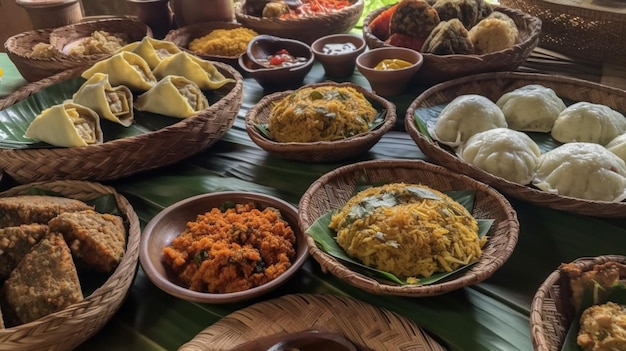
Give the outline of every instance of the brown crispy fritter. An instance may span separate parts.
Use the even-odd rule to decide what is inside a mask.
[[[617,262],[608,262],[603,264],[597,265],[591,270],[583,272],[578,265],[571,263],[562,264],[559,268],[560,272],[568,278],[571,289],[572,297],[571,301],[576,310],[580,308],[583,297],[586,291],[592,291],[595,284],[599,285],[603,288],[598,291],[600,300],[604,300],[604,296],[611,293],[612,289],[609,289],[620,280],[620,275],[626,276],[626,266]]]
[[[474,0],[437,0],[433,6],[433,7],[437,12],[441,21],[448,21],[455,18],[460,20],[466,29],[468,29],[478,23],[481,10],[478,3]]]
[[[19,323],[27,323],[52,313],[59,311],[72,304],[82,300],[83,296],[77,273],[69,248],[61,235],[57,233],[50,233],[47,237],[41,240],[19,263],[17,267],[5,282],[4,287],[4,297],[8,307],[12,310]]]
[[[10,275],[12,270],[16,268],[19,262],[32,248],[36,244],[48,233],[48,226],[44,224],[25,224],[20,226],[0,228],[0,283],[7,279]]]
[[[474,51],[474,47],[468,36],[468,32],[460,20],[456,18],[446,21],[441,21],[433,30],[422,46],[421,52],[430,53],[438,55],[463,54],[472,54]]]
[[[390,19],[390,35],[397,33],[404,34],[420,39],[424,40],[440,21],[437,11],[424,0],[402,0],[397,5]]]
[[[53,196],[39,195],[21,195],[23,196],[4,197],[0,197],[0,227],[8,227],[34,223],[47,224],[49,220],[55,217],[62,212],[71,212],[92,209],[92,207],[79,200]]]
[[[49,222],[50,230],[62,233],[66,240],[75,258],[89,269],[107,273],[112,271],[116,268],[125,252],[126,242],[126,230],[121,217],[110,214],[104,214],[91,210],[75,212],[68,212],[60,214]]]

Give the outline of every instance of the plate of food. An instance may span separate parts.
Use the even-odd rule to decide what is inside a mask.
[[[516,245],[519,229],[516,213],[504,196],[485,184],[433,164],[417,160],[376,160],[361,162],[341,167],[322,176],[307,189],[299,203],[300,227],[306,232],[310,253],[323,269],[350,284],[374,294],[419,297],[438,295],[483,281],[493,274],[508,258]]]
[[[205,60],[183,51],[170,42],[145,37],[140,41],[127,44],[117,53],[90,66],[66,71],[44,80],[26,86],[0,101],[0,118],[3,126],[0,140],[1,166],[7,174],[21,182],[64,178],[100,180],[117,178],[176,162],[211,146],[232,126],[241,104],[243,81],[238,71],[226,64]]]
[[[599,84],[572,78],[527,73],[501,72],[488,73],[461,78],[436,85],[418,96],[409,107],[405,119],[406,130],[424,153],[434,162],[488,184],[506,194],[531,203],[569,212],[600,217],[624,217],[626,213],[626,171],[623,134],[626,130],[624,91]],[[470,123],[460,123],[454,116],[478,113]]]

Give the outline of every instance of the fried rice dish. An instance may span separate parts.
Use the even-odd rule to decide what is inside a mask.
[[[450,272],[478,260],[482,253],[481,249],[487,237],[479,238],[477,221],[466,208],[445,194],[423,185],[399,183],[394,183],[363,190],[349,200],[343,208],[332,216],[329,227],[337,232],[336,240],[349,256],[358,260],[367,266],[394,274],[398,277],[406,278],[408,283],[419,283],[420,278],[429,277],[438,272]]]

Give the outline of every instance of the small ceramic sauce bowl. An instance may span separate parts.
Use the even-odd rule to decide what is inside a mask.
[[[359,71],[368,81],[373,91],[382,96],[393,96],[401,94],[406,90],[410,81],[419,70],[423,63],[423,56],[418,52],[411,49],[400,47],[383,47],[367,51],[358,56],[356,60],[356,65]],[[407,61],[410,65],[402,68],[382,70],[376,69],[376,66],[384,60],[394,60],[392,59]]]
[[[247,52],[240,56],[238,61],[243,71],[256,80],[261,86],[267,90],[273,90],[294,88],[300,86],[304,79],[311,69],[315,58],[310,46],[300,41],[266,35],[259,35],[251,40],[248,45]],[[281,52],[286,52],[290,56],[297,59],[297,63],[283,62],[277,65],[272,65],[273,60],[267,58],[275,56],[279,57],[279,61],[283,59],[280,55]]]
[[[337,34],[325,36],[312,43],[311,48],[317,60],[323,65],[327,77],[344,78],[351,76],[354,72],[356,64],[356,58],[365,51],[366,44],[363,38],[348,34]]]

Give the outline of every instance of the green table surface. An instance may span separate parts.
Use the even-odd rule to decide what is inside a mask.
[[[529,323],[530,304],[536,290],[548,275],[563,262],[568,262],[580,257],[626,253],[626,219],[607,220],[566,213],[510,199],[518,215],[521,229],[517,246],[508,261],[492,276],[482,283],[438,296],[423,298],[372,295],[350,285],[322,271],[315,259],[309,258],[297,275],[271,294],[241,303],[216,305],[193,303],[170,296],[151,283],[140,267],[128,296],[118,313],[94,336],[80,346],[77,350],[175,350],[205,328],[230,313],[255,303],[293,293],[324,293],[349,296],[398,313],[409,318],[437,339],[448,350],[480,351],[513,350],[532,350]],[[222,139],[209,149],[175,165],[122,179],[108,182],[129,199],[144,225],[161,210],[179,200],[198,194],[227,190],[251,191],[277,195],[295,205],[311,183],[323,174],[345,164],[374,159],[427,159],[404,130],[404,112],[424,88],[414,87],[402,95],[389,99],[397,105],[399,120],[394,131],[389,132],[370,151],[351,159],[329,164],[305,163],[278,159],[269,155],[252,142],[245,131],[244,115],[266,92],[253,80],[245,78],[243,103],[235,124]],[[12,89],[24,83],[13,70],[3,53],[0,60],[5,73],[4,89],[8,83]],[[316,64],[304,83],[325,81],[323,69]],[[370,86],[357,71],[347,80]]]

